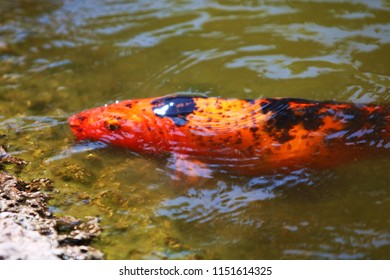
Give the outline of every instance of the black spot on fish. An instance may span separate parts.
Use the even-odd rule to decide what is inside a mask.
[[[322,107],[321,103],[319,102],[302,99],[290,98],[285,98],[283,99],[267,99],[261,103],[261,109],[264,114],[271,112],[271,116],[267,124],[267,130],[270,136],[277,140],[282,144],[295,138],[295,137],[290,134],[290,130],[300,122],[304,128],[309,131],[314,131],[320,128],[323,124],[323,119],[326,114],[319,114],[319,112]],[[291,103],[300,104],[305,104],[305,106],[299,107],[292,109],[290,105]]]
[[[323,119],[327,114],[320,114],[320,110],[322,106],[318,103],[312,105],[303,107],[296,110],[295,113],[305,129],[309,131],[313,131],[317,130],[324,124]]]
[[[185,125],[188,121],[187,122],[186,116],[192,113],[198,109],[195,102],[194,97],[188,96],[169,96],[153,100],[151,103],[153,110],[154,114],[161,118],[166,117],[172,119],[172,120],[176,126],[181,126]]]
[[[115,131],[119,129],[120,127],[120,125],[118,124],[111,124],[106,122],[105,125],[105,127],[111,131]]]
[[[267,122],[266,130],[271,137],[277,141],[282,144],[294,138],[289,135],[289,130],[295,125],[299,122],[299,121],[290,106],[288,99],[266,99],[266,101],[262,102],[261,105],[262,112],[265,114],[271,113],[270,118]]]
[[[388,107],[382,107],[384,108],[379,108],[373,112],[369,115],[368,120],[369,125],[373,126],[376,134],[380,135],[382,132],[387,130],[389,126],[389,122],[390,108]]]
[[[381,108],[379,107],[372,111],[368,110],[365,106],[352,105],[350,108],[343,110],[343,116],[344,130],[347,132],[344,136],[346,142],[356,144],[354,143],[359,143],[362,145],[367,144],[371,141],[376,142],[380,141],[382,131],[385,130],[388,123],[387,117],[389,112],[386,112],[385,108]]]
[[[182,117],[171,117],[171,118],[174,122],[176,126],[181,126],[185,125],[188,121],[185,116],[180,116]]]
[[[263,113],[266,114],[270,112],[272,113],[270,121],[275,128],[279,130],[288,129],[297,124],[297,119],[294,113],[291,109],[288,99],[267,99],[267,102],[264,102],[261,104]]]

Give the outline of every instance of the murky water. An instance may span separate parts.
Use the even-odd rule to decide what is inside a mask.
[[[390,259],[390,159],[386,156],[350,164],[330,170],[301,170],[292,173],[245,178],[226,175],[191,184],[178,184],[172,181],[164,162],[155,162],[127,151],[102,146],[95,143],[76,143],[66,122],[68,116],[83,109],[125,99],[165,95],[173,92],[200,93],[212,96],[249,98],[268,97],[289,97],[356,102],[390,103],[390,6],[388,1],[240,1],[135,1],[54,1],[2,0],[0,4],[0,125],[1,143],[7,145],[10,152],[32,162],[20,175],[26,179],[41,176],[52,178],[59,192],[52,201],[52,210],[59,214],[80,216],[99,215],[105,228],[104,235],[97,245],[112,259],[307,259]]]

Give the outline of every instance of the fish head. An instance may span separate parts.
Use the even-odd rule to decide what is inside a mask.
[[[113,104],[102,106],[97,108],[89,109],[73,115],[69,117],[68,122],[73,133],[78,140],[86,140],[101,141],[105,143],[129,147],[135,149],[142,141],[142,135],[144,134],[145,126],[144,119],[138,108],[134,108],[132,100],[129,101],[117,102]]]

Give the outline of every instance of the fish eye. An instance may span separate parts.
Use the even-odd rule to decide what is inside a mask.
[[[120,127],[121,126],[117,123],[113,123],[105,122],[105,127],[111,131],[115,131],[119,129]]]

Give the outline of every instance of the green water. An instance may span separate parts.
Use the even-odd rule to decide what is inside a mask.
[[[20,175],[24,179],[47,177],[53,180],[58,191],[51,203],[51,209],[58,215],[100,215],[104,229],[103,237],[94,244],[111,259],[390,259],[390,160],[387,156],[353,163],[330,170],[303,170],[295,173],[249,178],[235,178],[229,175],[202,181],[194,185],[178,185],[172,182],[164,162],[155,162],[121,149],[101,148],[93,143],[76,143],[66,121],[68,116],[81,110],[124,99],[159,96],[175,92],[200,93],[210,96],[250,98],[267,97],[289,97],[356,102],[390,103],[390,5],[388,1],[240,1],[178,1],[54,1],[2,0],[0,7],[0,144],[5,144],[11,153],[32,162]]]

